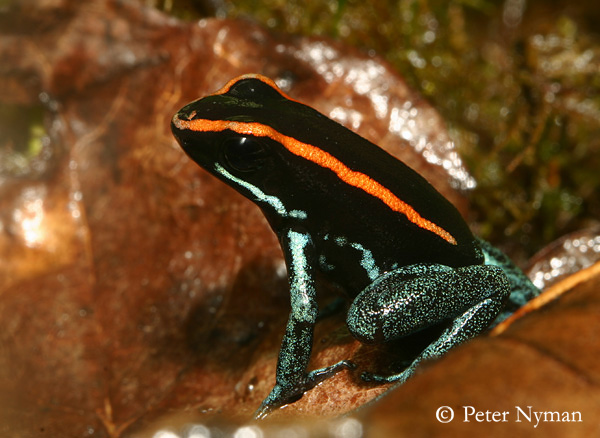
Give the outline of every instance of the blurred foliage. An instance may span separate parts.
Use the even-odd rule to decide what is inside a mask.
[[[232,17],[249,16],[274,29],[299,34],[328,36],[379,54],[391,62],[413,87],[421,91],[443,115],[466,163],[479,184],[471,197],[479,234],[495,242],[510,241],[531,253],[563,234],[596,223],[600,215],[600,154],[600,51],[598,28],[600,12],[595,1],[583,1],[574,5],[567,1],[485,0],[375,0],[367,2],[355,0],[332,0],[317,2],[277,0],[227,2],[182,0],[179,14],[194,15],[189,9]]]
[[[0,183],[7,179],[40,173],[48,157],[43,155],[44,150],[43,145],[48,141],[43,123],[43,110],[42,106],[34,107],[25,107],[14,105],[0,104]]]

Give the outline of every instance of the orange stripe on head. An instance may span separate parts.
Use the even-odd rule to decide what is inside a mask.
[[[391,209],[406,216],[408,220],[416,225],[437,235],[452,244],[456,245],[457,241],[449,232],[432,222],[424,218],[409,205],[400,199],[384,186],[367,175],[351,169],[335,157],[319,148],[283,134],[268,126],[261,123],[198,119],[194,120],[182,120],[175,116],[172,122],[180,129],[186,129],[198,132],[218,132],[229,130],[242,135],[250,135],[258,137],[267,137],[283,145],[287,150],[320,166],[331,170],[344,182],[365,192],[381,200]]]
[[[296,102],[301,103],[291,97],[281,90],[273,80],[265,76],[258,74],[244,74],[228,81],[223,87],[210,95],[219,95],[226,94],[231,88],[234,85],[238,82],[245,79],[255,79],[260,81],[264,83],[274,89],[286,99]]]

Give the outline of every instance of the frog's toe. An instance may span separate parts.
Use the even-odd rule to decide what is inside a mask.
[[[366,382],[389,383],[404,383],[408,378],[414,374],[415,367],[411,365],[402,372],[397,374],[389,375],[382,375],[373,373],[365,372],[361,373],[361,379]]]
[[[307,390],[317,385],[323,381],[331,377],[344,369],[351,370],[355,369],[356,365],[352,362],[348,360],[343,360],[331,366],[310,372],[307,377]]]
[[[389,383],[395,380],[390,380],[391,376],[385,376],[377,374],[367,372],[363,372],[361,375],[361,379],[366,382],[388,383]]]
[[[256,420],[261,420],[267,417],[269,414],[273,409],[270,405],[263,403],[255,413],[254,412],[253,418]]]
[[[259,408],[254,414],[254,419],[264,419],[273,411],[287,404],[292,403],[302,397],[304,391],[291,389],[285,389],[281,386],[276,384],[271,392],[263,402]]]

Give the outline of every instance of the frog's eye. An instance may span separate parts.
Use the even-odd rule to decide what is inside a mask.
[[[236,170],[244,172],[252,171],[260,169],[266,162],[268,158],[268,152],[263,143],[256,139],[251,137],[230,137],[224,141],[222,148],[225,161],[230,167]]]

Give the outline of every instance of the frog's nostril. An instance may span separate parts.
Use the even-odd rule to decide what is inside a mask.
[[[196,110],[190,111],[192,112],[187,113],[183,111],[179,112],[176,116],[177,117],[181,120],[189,121],[193,119],[196,115]]]

